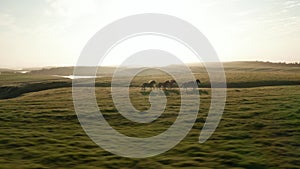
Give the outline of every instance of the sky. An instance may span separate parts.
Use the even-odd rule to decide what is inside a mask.
[[[103,0],[28,0],[24,1],[14,0],[0,0],[0,67],[7,68],[41,67],[46,66],[70,66],[75,65],[82,49],[91,37],[104,26],[121,18],[135,14],[148,13],[158,13],[172,15],[187,21],[199,29],[208,39],[216,51],[221,61],[256,61],[291,62],[300,61],[300,0],[294,0],[185,0]],[[175,53],[185,62],[195,62],[199,61],[193,54],[171,40],[152,36],[146,36],[126,40],[109,53],[101,64],[106,65],[118,65],[131,54],[144,49],[160,48]]]

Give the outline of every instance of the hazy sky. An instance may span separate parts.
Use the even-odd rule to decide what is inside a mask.
[[[28,0],[24,1],[16,0],[0,0],[0,67],[18,68],[22,67],[51,66],[66,66],[75,64],[82,49],[91,36],[105,25],[125,16],[142,13],[162,13],[176,16],[189,22],[195,26],[207,37],[214,47],[222,61],[246,60],[281,61],[300,61],[300,1],[294,0],[175,0],[84,0]],[[128,50],[139,50],[154,45],[169,43],[158,43],[156,37],[146,37],[139,39],[135,39],[120,45],[119,51],[112,52],[111,57],[107,57],[105,64],[118,64]],[[183,61],[188,62],[197,61],[182,51]],[[163,48],[172,50],[172,41]]]

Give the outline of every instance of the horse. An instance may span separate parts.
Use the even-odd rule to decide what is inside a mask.
[[[159,82],[157,86],[159,89],[164,88],[164,84],[160,82],[160,84]]]
[[[195,80],[197,81],[192,81],[186,82],[181,85],[181,88],[185,88],[185,89],[189,88],[193,88],[194,89],[198,87],[201,83],[199,79]]]
[[[171,80],[170,83],[170,88],[178,88],[178,85],[176,81],[175,80]]]
[[[165,89],[172,87],[171,86],[171,84],[169,80],[168,80],[163,83],[158,83],[158,88],[162,89],[160,88]]]
[[[151,80],[147,83],[143,83],[141,87],[142,87],[143,91],[144,90],[148,87],[149,88],[155,88],[156,84],[156,81],[152,80]]]

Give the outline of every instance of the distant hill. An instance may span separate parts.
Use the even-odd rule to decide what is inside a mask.
[[[223,62],[223,66],[225,70],[226,71],[230,71],[241,72],[239,71],[246,72],[248,71],[253,72],[271,72],[275,71],[286,72],[300,72],[300,63],[275,63],[271,62],[253,61],[236,61],[234,62]],[[196,69],[203,68],[203,64],[199,63],[195,63],[197,64],[190,64],[191,69],[194,71],[196,71]]]
[[[0,72],[13,72],[15,71],[11,69],[1,68],[0,68]]]
[[[33,70],[29,73],[31,74],[40,75],[69,75],[73,74],[73,67],[57,67],[53,68],[43,68],[39,70]]]
[[[261,71],[267,72],[274,71],[283,71],[296,72],[300,72],[300,63],[275,63],[271,62],[251,61],[238,61],[234,62],[224,62],[223,65],[225,71],[244,71],[242,72],[248,71],[252,72]],[[74,67],[47,67],[40,69],[28,69],[32,75],[54,75],[67,76],[73,74]],[[97,71],[97,76],[111,76],[117,68],[115,67],[99,67]],[[189,66],[193,73],[203,73],[207,71],[202,63],[192,63],[187,65]],[[143,67],[121,67],[123,75],[129,75],[137,71],[144,69]],[[172,73],[178,73],[182,72],[183,68],[181,65],[170,65],[165,67]],[[90,70],[95,68],[92,67],[79,67],[83,73],[82,75],[89,75]],[[147,70],[149,71],[143,71],[140,75],[160,74],[160,71]],[[16,70],[6,69],[0,69],[0,72],[11,72],[9,73],[17,72]]]
[[[45,68],[38,70],[33,70],[29,73],[31,74],[36,75],[58,75],[65,76],[72,75],[74,70],[74,67],[56,67],[52,68]],[[114,72],[115,68],[113,67],[99,67],[97,73],[97,75],[103,75],[112,74]],[[86,72],[90,72],[91,69],[94,69],[94,67],[79,67],[81,71],[83,74],[81,75],[88,75],[90,74]],[[84,73],[85,72],[87,73]]]
[[[223,63],[224,67],[300,67],[300,63],[292,63],[276,62],[270,62],[254,61],[238,61],[234,62],[225,62]]]

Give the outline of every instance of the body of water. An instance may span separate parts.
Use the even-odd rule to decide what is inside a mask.
[[[71,79],[79,79],[94,78],[98,78],[103,76],[78,76],[70,75],[66,76],[58,75],[52,75],[54,76],[66,78]]]

